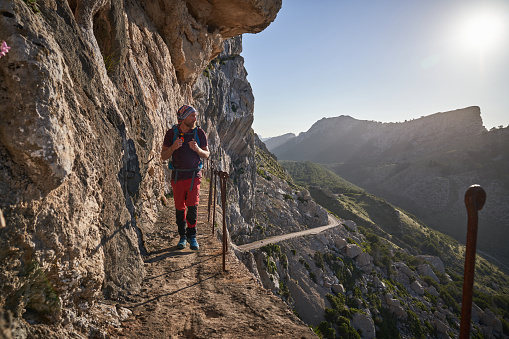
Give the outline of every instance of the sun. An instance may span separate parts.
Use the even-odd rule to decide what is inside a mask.
[[[481,11],[472,13],[463,19],[462,23],[459,26],[458,33],[460,42],[466,47],[485,52],[489,49],[493,48],[502,43],[503,34],[505,30],[505,23],[501,14],[495,11]]]

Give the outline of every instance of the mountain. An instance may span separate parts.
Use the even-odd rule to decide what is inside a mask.
[[[271,150],[278,147],[283,144],[295,138],[297,136],[296,135],[292,133],[288,133],[283,135],[269,138],[265,140],[262,140],[265,144],[268,149]]]
[[[464,242],[466,238],[466,216],[464,202],[464,193],[471,184],[480,184],[486,191],[488,200],[480,214],[478,242],[478,249],[488,255],[503,269],[509,272],[509,250],[504,241],[509,229],[509,200],[509,150],[506,146],[509,142],[509,128],[501,128],[488,131],[483,127],[479,107],[471,107],[453,111],[440,113],[401,123],[383,123],[359,120],[346,116],[321,119],[306,132],[271,150],[281,160],[309,161],[325,164],[341,177],[370,192],[412,213],[431,227]]]
[[[458,336],[462,294],[464,253],[465,247],[452,238],[431,229],[412,215],[380,198],[370,194],[341,178],[328,169],[313,163],[284,161],[283,165],[291,176],[283,179],[307,188],[314,200],[339,218],[343,224],[316,235],[309,235],[266,245],[244,255],[244,261],[266,288],[278,295],[307,323],[324,338],[433,338],[454,337]],[[473,328],[472,336],[505,338],[509,336],[509,277],[484,259],[477,256],[472,316]]]

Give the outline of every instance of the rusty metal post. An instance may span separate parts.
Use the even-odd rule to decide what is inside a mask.
[[[478,211],[482,209],[486,200],[486,194],[483,188],[478,185],[471,185],[466,192],[464,200],[468,215],[468,220],[466,246],[463,291],[460,330],[459,339],[467,339],[470,335],[473,286],[475,269],[475,263],[477,236],[478,224]]]
[[[226,271],[226,254],[228,250],[227,230],[226,223],[226,194],[227,192],[226,187],[226,183],[229,176],[228,173],[224,172],[219,172],[221,187],[221,195],[223,215],[223,237],[222,235],[223,241],[223,271]]]
[[[209,188],[208,205],[208,222],[210,222],[210,215],[212,198],[213,180],[213,169],[212,164],[209,168],[210,174]]]
[[[213,201],[213,213],[212,230],[212,234],[214,234],[215,223],[216,213],[216,204],[217,186],[217,177],[218,171],[214,170],[212,172],[214,175],[214,182]]]

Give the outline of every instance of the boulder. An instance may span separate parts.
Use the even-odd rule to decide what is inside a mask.
[[[366,266],[372,263],[372,256],[365,252],[362,252],[357,256],[356,261],[360,266]]]
[[[431,264],[436,271],[442,274],[445,274],[445,267],[443,262],[440,258],[436,256],[426,255],[419,255],[415,257],[426,261]]]
[[[332,285],[332,291],[336,294],[344,294],[345,292],[345,290],[342,284],[336,284]]]
[[[480,321],[481,317],[484,313],[482,309],[474,303],[472,303],[471,318],[471,320],[475,323],[479,323]]]
[[[0,208],[0,228],[2,228],[6,227],[6,224],[4,216],[2,211]]]
[[[347,220],[343,222],[343,224],[354,232],[357,232],[357,225],[354,221],[350,220]]]
[[[307,201],[310,200],[312,200],[312,198],[309,191],[305,189],[301,191],[300,194],[303,199]]]
[[[398,262],[394,264],[395,267],[403,273],[410,278],[410,277],[414,276],[414,272],[404,263],[402,262]]]
[[[435,317],[436,317],[445,322],[446,320],[446,316],[445,314],[440,312],[438,310],[434,312]]]
[[[435,318],[434,323],[435,323],[435,327],[439,333],[446,334],[449,329],[449,327],[447,323],[439,319]]]
[[[344,238],[338,238],[335,242],[336,247],[340,250],[344,248],[348,243],[347,242]]]
[[[426,264],[422,264],[418,266],[417,269],[420,275],[424,276],[428,276],[435,280],[436,282],[440,282],[439,279],[434,272],[430,265]]]
[[[417,294],[422,295],[424,294],[424,289],[419,282],[420,281],[414,280],[411,284],[412,291],[413,289]]]
[[[346,245],[346,255],[350,258],[354,258],[361,254],[362,252],[362,250],[358,245],[354,244],[350,244]]]
[[[439,293],[438,292],[434,286],[430,286],[425,289],[425,291],[426,291],[433,296],[438,297],[439,297]]]
[[[373,320],[371,316],[361,313],[355,313],[352,318],[351,323],[352,326],[357,330],[361,329],[362,333],[362,337],[366,339],[372,339],[376,337],[376,332]]]
[[[493,332],[500,333],[502,333],[503,329],[501,320],[490,310],[488,308],[481,316],[480,320],[480,324],[493,328]]]
[[[375,275],[373,279],[373,281],[376,287],[379,288],[384,289],[385,291],[386,287],[386,286],[384,282],[380,280],[378,276]]]
[[[401,318],[405,319],[409,316],[408,315],[406,311],[401,304],[399,300],[395,299],[391,294],[387,293],[385,296],[385,299],[389,307],[389,310],[397,316]]]

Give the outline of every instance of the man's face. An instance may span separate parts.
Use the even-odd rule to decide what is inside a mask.
[[[186,126],[191,129],[194,129],[196,125],[197,115],[197,114],[198,113],[194,112],[189,115],[189,116],[185,118],[183,122],[185,126]]]

